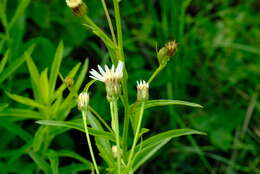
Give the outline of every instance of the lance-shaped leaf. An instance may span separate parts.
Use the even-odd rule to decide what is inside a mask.
[[[63,121],[45,120],[38,120],[40,121],[36,121],[36,123],[44,125],[52,126],[65,127],[72,129],[75,129],[85,133],[85,131],[82,122],[76,121]],[[99,136],[105,139],[108,139],[112,141],[115,141],[114,137],[111,133],[101,130],[99,130],[95,128],[88,128],[90,134],[94,136]]]
[[[176,130],[172,130],[160,133],[147,139],[136,146],[135,151],[135,156],[133,164],[133,168],[134,170],[138,169],[141,165],[151,158],[158,150],[166,144],[173,138],[174,138],[186,135],[194,134],[198,134],[205,135],[205,133],[198,131],[190,129],[174,129]]]
[[[175,105],[183,105],[193,107],[197,107],[202,108],[202,106],[198,104],[190,102],[178,100],[150,100],[145,103],[145,107],[146,109],[149,108],[159,106]]]

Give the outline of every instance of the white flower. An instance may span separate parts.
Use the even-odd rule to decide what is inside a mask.
[[[143,80],[139,80],[141,81],[137,81],[137,87],[140,91],[141,90],[145,88],[149,88],[149,83],[147,83]]]
[[[87,92],[83,92],[79,94],[78,99],[78,108],[79,110],[86,109],[87,109],[89,101],[89,94]]]
[[[68,7],[73,8],[79,7],[82,3],[82,0],[66,0],[66,3]]]
[[[91,76],[90,77],[96,80],[97,80],[101,81],[105,83],[109,81],[119,80],[120,81],[122,79],[123,75],[123,67],[124,63],[121,61],[119,61],[116,70],[114,64],[110,70],[107,65],[104,66],[104,70],[99,64],[98,66],[99,72],[93,69],[90,72]]]
[[[148,83],[143,80],[139,80],[141,81],[137,81],[137,100],[139,101],[143,101],[148,100],[149,96],[149,83]]]
[[[94,79],[105,83],[106,87],[107,97],[108,101],[117,100],[120,95],[121,91],[121,87],[120,82],[122,80],[123,76],[123,69],[124,63],[121,61],[119,61],[117,66],[116,69],[114,65],[113,64],[110,70],[106,64],[103,70],[99,64],[98,66],[99,72],[93,69],[90,72],[90,77]]]

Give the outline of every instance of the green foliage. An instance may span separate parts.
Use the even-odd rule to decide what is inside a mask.
[[[149,78],[157,67],[156,52],[169,40],[176,40],[178,47],[177,53],[164,69],[154,78],[150,86],[150,100],[145,103],[143,121],[138,135],[139,141],[135,149],[133,170],[140,173],[204,173],[259,173],[259,126],[260,122],[258,115],[260,110],[259,93],[260,58],[259,27],[259,4],[256,0],[240,1],[223,0],[217,1],[166,0],[158,1],[122,0],[120,4],[126,66],[128,71],[128,90],[129,100],[130,124],[133,129],[129,129],[129,140],[122,142],[123,150],[129,154],[132,135],[136,130],[141,104],[135,101],[135,88],[136,80]],[[116,143],[114,134],[105,123],[110,121],[103,85],[91,81],[86,86],[88,66],[95,67],[97,63],[102,64],[109,63],[109,56],[114,64],[118,58],[116,46],[110,36],[109,27],[105,21],[105,15],[100,1],[83,1],[87,4],[89,17],[87,25],[82,26],[82,20],[72,15],[65,2],[57,0],[46,1],[14,0],[0,0],[0,139],[0,173],[41,173],[40,169],[46,173],[74,173],[94,171],[84,135],[85,130],[76,107],[76,98],[81,90],[91,91],[88,126],[92,144],[97,146],[94,150],[99,168],[104,173],[112,171],[116,164],[110,148]],[[189,136],[185,138],[170,140],[176,130],[182,136],[184,130],[191,133],[201,133],[184,128],[189,127],[208,133],[208,136]],[[74,85],[68,88],[65,82],[66,76],[74,79]],[[180,101],[182,100],[193,101],[203,104],[203,109],[189,108],[184,106],[202,107],[198,104]],[[123,121],[123,110],[119,109],[119,121]],[[111,8],[109,12],[113,21],[115,14]],[[97,151],[107,164],[101,163]],[[112,2],[107,1],[109,7],[113,7]],[[156,160],[145,163],[151,157]],[[156,100],[159,96],[167,100]],[[152,139],[154,144],[147,145]],[[119,131],[123,131],[122,123]],[[119,104],[120,109],[125,104]],[[123,157],[127,162],[127,155]],[[157,135],[153,133],[164,132]]]

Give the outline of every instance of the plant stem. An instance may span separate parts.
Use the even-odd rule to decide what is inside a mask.
[[[113,25],[111,21],[111,19],[106,5],[105,0],[101,0],[103,6],[106,16],[110,30],[112,37],[113,40],[116,45],[116,39],[114,30]]]
[[[117,101],[115,100],[111,101],[110,102],[110,106],[112,121],[112,129],[114,130],[116,137],[116,143],[117,149],[119,153],[117,155],[117,173],[120,174],[121,174],[121,155],[120,150],[121,152],[120,145],[120,140],[119,127],[118,110]]]
[[[93,151],[89,135],[87,125],[86,111],[82,111],[82,115],[84,127],[85,131],[88,144],[92,160],[94,164],[94,168],[95,168],[97,174],[99,174],[99,172],[96,162]]]
[[[125,143],[127,140],[129,125],[130,118],[129,117],[129,112],[128,95],[127,82],[128,78],[127,69],[126,71],[126,66],[124,66],[124,77],[122,83],[123,94],[125,110],[124,108],[125,115],[124,116],[124,121],[123,136],[124,150],[127,148],[125,144]],[[119,5],[119,1],[117,0],[113,0],[114,9],[115,15],[117,32],[118,48],[117,47],[118,51],[117,52],[118,60],[122,60],[123,61],[125,60],[124,56],[123,45],[122,28],[121,23],[121,19]]]
[[[130,153],[128,160],[127,169],[129,169],[129,167],[131,172],[131,166],[133,156],[134,150],[139,138],[139,134],[141,126],[142,119],[144,110],[144,103],[146,102],[142,102],[141,105],[139,117],[135,134],[133,143]]]
[[[116,46],[112,40],[111,41],[110,37],[108,37],[106,33],[101,30],[100,27],[97,26],[89,17],[85,15],[84,17],[83,15],[83,18],[88,26],[89,27],[91,28],[94,34],[95,34],[102,39],[102,40],[106,45],[107,46],[113,48],[117,47]]]
[[[152,75],[149,79],[148,82],[149,83],[151,83],[153,79],[157,76],[160,71],[163,71],[161,70],[165,67],[161,65],[160,65]]]
[[[120,55],[119,60],[123,60],[124,62],[123,46],[122,30],[121,24],[121,20],[120,13],[119,4],[118,0],[113,0],[114,9],[116,22],[117,34],[118,43],[119,55],[119,57]]]

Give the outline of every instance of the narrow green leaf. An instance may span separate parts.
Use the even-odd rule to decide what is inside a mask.
[[[30,156],[39,167],[40,169],[44,171],[44,173],[48,173],[47,174],[51,173],[51,170],[48,164],[43,158],[43,156],[36,152],[29,152],[29,154]]]
[[[24,56],[20,58],[11,64],[6,68],[4,69],[0,75],[0,83],[1,83],[13,73],[16,69],[22,65],[25,60],[25,57]]]
[[[1,120],[0,123],[0,127],[2,127],[6,129],[10,132],[24,140],[26,142],[30,141],[32,138],[32,136],[24,130],[17,124],[9,121],[7,120]]]
[[[170,138],[166,139],[165,139],[156,144],[143,148],[139,151],[138,151],[136,156],[134,160],[133,166],[133,170],[135,171],[142,165],[147,161],[160,149],[166,144],[170,141]]]
[[[85,131],[83,125],[81,121],[63,121],[45,120],[38,120],[40,121],[36,121],[36,123],[44,125],[53,126],[65,127],[78,130],[85,133]],[[104,139],[108,139],[112,141],[115,141],[114,137],[111,133],[101,130],[99,130],[95,128],[87,128],[89,129],[89,133],[90,135],[102,137]]]
[[[177,100],[150,100],[146,102],[145,105],[145,109],[158,106],[176,105],[183,105],[193,107],[198,107],[202,108],[202,106],[198,104],[190,102]]]
[[[86,77],[87,72],[89,63],[89,59],[86,59],[84,63],[80,73],[74,86],[74,91],[77,92],[80,88],[81,85]]]
[[[57,154],[61,157],[69,157],[77,160],[83,163],[84,163],[84,165],[88,166],[89,169],[92,169],[93,167],[92,162],[89,161],[84,158],[76,153],[72,151],[66,150],[59,150],[58,152],[57,150]]]
[[[58,75],[61,63],[63,56],[63,42],[61,41],[58,46],[56,50],[56,51],[53,62],[50,74],[50,95],[53,96],[53,95],[55,88]]]
[[[167,143],[173,138],[186,135],[197,134],[205,135],[205,133],[198,131],[190,129],[175,129],[177,130],[172,130],[160,133],[147,139],[136,146],[135,151],[136,158],[135,159],[133,164],[133,168],[136,170],[139,167],[150,158],[163,146]]]
[[[5,93],[12,99],[19,103],[33,107],[40,108],[40,109],[44,109],[45,107],[39,103],[29,98],[13,94],[12,94],[8,92]]]
[[[37,120],[44,118],[44,115],[40,114],[42,113],[36,112],[31,110],[23,109],[7,108],[9,109],[1,110],[0,111],[0,117],[7,116],[17,117],[23,119],[39,119]]]
[[[52,174],[57,174],[59,173],[58,169],[59,167],[59,159],[58,154],[54,151],[53,150],[49,150],[47,153],[48,159],[49,159],[52,172]]]
[[[4,69],[0,75],[0,84],[6,79],[18,68],[22,65],[26,58],[26,56],[24,55],[22,56],[18,59],[12,63],[6,68]],[[33,45],[24,53],[28,53],[26,54],[31,55],[31,53],[32,53],[34,49],[34,45]]]
[[[29,56],[27,52],[25,55],[26,57],[27,67],[28,67],[31,79],[32,86],[35,99],[39,99],[40,89],[40,84],[39,86],[40,79],[40,75],[38,70],[35,64],[30,55]]]
[[[9,57],[10,52],[9,48],[4,55],[2,60],[0,62],[0,75],[3,70],[6,64]]]
[[[44,104],[47,104],[45,105],[49,104],[49,89],[48,74],[47,75],[48,70],[47,67],[41,74],[40,77],[40,82],[39,80],[40,88],[40,93],[42,97]]]
[[[9,29],[13,27],[13,26],[16,22],[24,13],[24,12],[29,4],[31,0],[21,0],[18,7],[17,8],[14,15],[11,20],[8,26]]]

